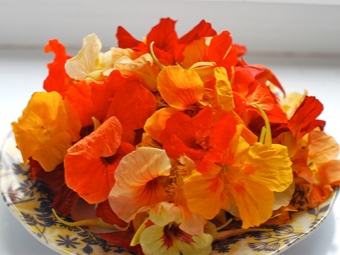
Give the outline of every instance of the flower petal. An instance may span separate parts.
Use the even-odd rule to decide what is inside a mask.
[[[78,80],[82,80],[86,78],[89,74],[96,70],[96,61],[99,55],[102,46],[100,41],[96,34],[90,34],[83,39],[83,43],[82,48],[79,52],[78,55],[66,61],[65,67],[67,74],[74,79]]]
[[[102,125],[89,135],[84,138],[77,143],[68,150],[68,153],[72,155],[80,155],[90,159],[94,158],[97,159],[101,157],[109,157],[115,154],[121,142],[122,131],[122,127],[120,123],[117,118],[113,116],[103,123]]]
[[[178,66],[169,66],[161,70],[157,78],[158,85],[158,89],[165,101],[171,106],[177,109],[181,110],[185,110],[187,106],[194,105],[202,99],[204,91],[204,85],[198,74],[194,71],[185,70]]]
[[[233,109],[234,107],[234,103],[233,94],[230,82],[228,79],[227,73],[225,69],[220,67],[214,69],[214,72],[216,80],[216,85],[217,99],[219,104],[222,108],[225,111],[229,111]]]
[[[146,147],[142,147],[124,157],[121,161],[115,173],[116,182],[109,195],[109,201],[112,209],[119,217],[127,222],[134,218],[139,209],[140,209],[144,206],[148,206],[166,200],[167,195],[157,177],[170,175],[170,170],[171,166],[170,161],[165,151],[160,149]]]
[[[277,144],[272,144],[271,147],[258,143],[255,143],[250,149],[249,153],[250,157],[244,164],[244,168],[250,179],[266,187],[272,191],[281,192],[285,190],[290,186],[293,181],[293,173],[291,167],[292,163],[288,155],[287,147]]]

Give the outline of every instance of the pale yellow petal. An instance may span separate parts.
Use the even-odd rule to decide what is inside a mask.
[[[181,252],[181,254],[187,254],[204,255],[208,255],[211,253],[212,249],[212,245],[213,237],[209,234],[204,234],[196,236],[192,236],[193,242],[189,244],[177,239],[175,243]]]
[[[102,45],[99,39],[96,34],[90,34],[83,39],[83,43],[82,48],[76,56],[72,58],[67,60],[65,65],[65,69],[68,75],[72,78],[77,80],[81,80],[85,79],[88,75],[96,70],[96,66],[99,55]]]
[[[142,247],[143,251],[146,255],[181,255],[180,251],[176,245],[175,246],[172,240],[170,240],[165,245],[164,240],[167,239],[171,239],[171,237],[168,237],[164,238],[164,228],[156,225],[152,225],[144,230],[140,237],[140,243]]]

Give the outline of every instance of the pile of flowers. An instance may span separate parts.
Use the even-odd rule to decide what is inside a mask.
[[[120,26],[117,31],[118,47],[113,47],[106,52],[101,52],[101,42],[94,33],[84,37],[82,48],[76,56],[69,56],[59,40],[49,40],[44,52],[54,52],[54,61],[47,65],[49,73],[44,82],[44,92],[35,92],[17,122],[12,123],[13,132],[25,163],[30,163],[31,177],[44,180],[55,195],[53,206],[58,215],[69,216],[79,198],[95,206],[97,218],[92,222],[110,230],[100,234],[105,239],[140,254],[209,254],[214,241],[247,231],[263,230],[262,225],[284,223],[290,220],[290,214],[297,209],[290,204],[296,185],[307,187],[308,206],[315,207],[331,196],[334,186],[340,184],[339,144],[324,132],[325,121],[317,119],[323,109],[322,103],[312,95],[286,92],[271,70],[260,64],[248,64],[243,58],[246,52],[246,47],[234,43],[228,30],[218,34],[207,21],[203,20],[184,36],[178,38],[174,20],[165,17],[153,28],[141,42]],[[225,228],[231,221],[240,223],[240,229],[229,230]]]

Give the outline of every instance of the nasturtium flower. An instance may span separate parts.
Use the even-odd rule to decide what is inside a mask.
[[[170,176],[171,163],[165,151],[157,148],[141,147],[122,158],[118,167],[115,172],[115,184],[109,194],[109,200],[112,210],[122,219],[127,222],[133,219],[141,208],[154,205],[162,201],[166,201],[168,196],[162,184],[162,177]]]
[[[111,189],[115,183],[114,173],[120,160],[127,154],[133,151],[134,147],[130,144],[121,142],[122,132],[122,127],[117,118],[113,116],[107,120],[93,132],[78,142],[69,149],[64,161],[65,169],[65,180],[67,185],[76,192],[86,201],[91,204],[102,202],[106,200]]]
[[[237,64],[237,58],[236,49],[232,47],[232,39],[230,35],[229,31],[223,31],[221,34],[210,37],[203,37],[196,40],[192,42],[185,47],[183,51],[183,61],[179,63],[185,68],[192,68],[195,64],[200,62],[205,63],[214,63],[216,66],[223,67],[228,71]]]
[[[339,146],[333,137],[329,136],[322,131],[314,130],[308,134],[308,138],[306,146],[299,149],[292,159],[293,163],[293,167],[296,175],[305,181],[298,180],[298,183],[309,187],[308,199],[310,207],[314,207],[325,201],[333,192],[333,187],[340,183],[340,162],[337,158],[339,154]]]
[[[177,158],[186,155],[197,163],[197,170],[201,172],[206,172],[207,170],[206,165],[210,162],[221,162],[223,156],[230,146],[233,138],[237,131],[238,122],[232,115],[228,115],[218,121],[214,121],[213,110],[209,107],[205,107],[195,116],[191,118],[191,117],[182,112],[173,113],[167,121],[165,128],[160,137],[163,147],[171,158]]]
[[[140,79],[137,76],[133,75],[126,77],[121,74],[119,70],[113,70],[108,77],[100,82],[92,82],[80,81],[72,85],[68,90],[65,96],[65,100],[69,102],[77,113],[81,121],[83,127],[89,126],[93,125],[92,116],[102,122],[109,117],[116,115],[107,113],[113,109],[109,107],[113,104],[123,110],[122,113],[116,114],[125,117],[135,113],[132,109],[139,106],[133,106],[136,105],[141,105],[146,108],[151,107],[152,109],[139,114],[140,119],[146,114],[152,114],[155,109],[156,105],[155,99],[151,92],[141,85]],[[124,100],[127,92],[129,96],[128,100]],[[122,118],[119,118],[120,122],[124,122]],[[127,107],[126,104],[130,104]]]
[[[155,210],[150,211],[149,216],[139,228],[136,233],[132,242],[133,245],[140,244],[145,254],[170,254],[168,255],[177,254],[210,254],[211,250],[211,244],[213,240],[211,235],[204,233],[197,235],[190,234],[181,229],[179,224],[181,220],[181,210],[173,204],[164,202],[159,204]]]
[[[207,255],[211,253],[212,248],[211,246],[213,239],[211,235],[205,233],[197,236],[193,236],[186,233],[178,228],[178,226],[171,224],[164,226],[160,226],[153,224],[151,220],[150,222],[145,223],[147,226],[140,236],[140,243],[145,254],[173,255],[176,254],[192,254]]]
[[[239,63],[241,67],[246,69],[250,71],[252,75],[255,79],[257,81],[261,84],[266,85],[272,85],[276,86],[285,96],[285,92],[281,84],[274,74],[270,69],[263,65],[259,64],[250,65],[248,64],[242,59]]]
[[[202,59],[201,53],[197,58],[193,54],[196,49],[187,51],[190,53],[184,53],[184,52],[188,46],[203,38],[216,36],[216,31],[212,28],[211,24],[203,20],[187,33],[178,38],[175,28],[176,21],[167,18],[165,19],[161,19],[159,23],[151,29],[143,42],[136,39],[122,27],[118,26],[117,32],[118,46],[121,48],[130,48],[138,52],[148,53],[149,51],[150,44],[153,43],[153,50],[160,63],[166,66],[169,65],[173,65],[177,62],[182,65],[185,58],[191,58],[189,62],[190,66],[197,62],[195,59]],[[226,53],[230,46],[223,47],[218,42],[209,50],[214,51],[212,48],[222,48]],[[222,56],[217,58],[225,60],[227,56]],[[236,63],[236,54],[233,63]],[[184,64],[184,65],[185,68],[190,68]],[[235,50],[231,50],[237,52],[235,45]],[[224,40],[223,38],[220,42]],[[196,48],[196,46],[192,47]]]
[[[116,36],[118,40],[118,46],[121,48],[130,48],[134,50],[139,52],[148,53],[150,44],[154,41],[154,50],[158,58],[162,63],[167,65],[174,64],[174,59],[175,51],[178,39],[177,34],[175,30],[175,23],[177,22],[169,18],[161,18],[160,23],[153,27],[146,37],[144,42],[137,40],[122,27],[119,25]]]
[[[288,129],[283,132],[279,134],[275,140],[279,143],[285,145],[288,149],[290,157],[293,158],[294,156],[300,148],[305,146],[304,140],[305,135],[316,129],[323,129],[326,123],[325,121],[316,119],[323,110],[323,105],[319,100],[314,97],[310,96],[305,96],[301,104],[297,108],[294,113],[289,120],[287,124]]]
[[[75,142],[80,139],[79,133],[81,128],[81,123],[76,113],[68,103],[62,99],[61,95],[56,92],[35,92],[32,96],[26,108],[24,109],[23,114],[18,120],[18,122],[13,122],[12,127],[17,144],[21,152],[24,162],[27,163],[30,157],[39,162],[45,171],[52,171],[63,161],[68,149]]]
[[[299,107],[296,110],[294,114],[291,118],[288,123],[288,127],[291,131],[294,137],[299,138],[303,137],[306,134],[318,127],[322,129],[325,125],[325,121],[320,120],[316,119],[323,111],[323,104],[319,100],[312,96],[306,96]]]
[[[286,147],[275,144],[268,146],[266,144],[256,143],[252,146],[248,145],[242,137],[240,137],[234,152],[233,161],[226,164],[221,163],[218,165],[211,164],[209,171],[202,173],[195,171],[188,177],[184,181],[184,193],[187,199],[188,206],[191,211],[199,214],[208,219],[214,218],[221,209],[230,210],[233,204],[237,206],[241,218],[243,222],[242,228],[247,228],[260,225],[271,217],[274,203],[274,192],[281,192],[287,189],[293,180],[291,164]]]
[[[256,128],[258,132],[262,128],[263,124],[261,113],[252,104],[256,104],[262,108],[268,117],[271,123],[279,123],[286,124],[288,120],[286,114],[281,108],[278,100],[268,87],[264,84],[259,83],[255,78],[249,69],[242,67],[236,67],[235,72],[233,78],[233,82],[232,86],[234,95],[235,105],[235,110],[237,113],[252,130]]]

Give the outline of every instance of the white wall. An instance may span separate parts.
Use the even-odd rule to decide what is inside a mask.
[[[23,0],[14,1],[6,0],[0,0],[0,48],[16,47],[27,48],[42,48],[50,38],[57,38],[69,47],[79,49],[84,36],[93,32],[97,33],[106,48],[116,45],[115,33],[117,25],[122,25],[127,29],[137,38],[142,38],[161,17],[170,17],[177,20],[177,29],[180,35],[187,31],[195,25],[202,19],[209,21],[218,32],[229,30],[237,43],[247,45],[250,53],[301,54],[317,55],[340,56],[340,0],[301,0],[289,1],[267,0],[230,1],[216,0],[212,1],[204,0],[165,0],[151,1],[141,0],[107,1],[73,0],[65,1],[59,0],[31,1]]]

